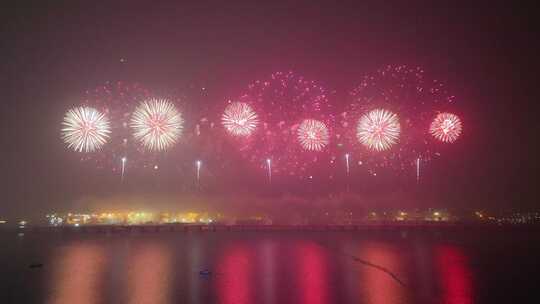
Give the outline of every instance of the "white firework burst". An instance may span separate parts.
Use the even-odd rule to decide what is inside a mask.
[[[150,99],[141,103],[135,110],[130,121],[130,126],[133,130],[134,138],[140,142],[146,149],[153,151],[162,151],[167,149],[176,144],[183,131],[183,119],[181,114],[172,103],[165,99]]]
[[[452,143],[456,141],[460,135],[462,131],[462,123],[460,119],[457,115],[450,113],[440,113],[435,117],[430,126],[430,132],[432,136],[441,141],[447,143]]]
[[[100,149],[107,141],[111,132],[109,120],[104,114],[93,108],[87,107],[76,107],[69,110],[66,114],[62,123],[63,128],[61,130],[62,138],[69,148],[79,152],[92,152]]]
[[[246,103],[238,102],[234,102],[227,106],[222,116],[222,122],[226,130],[231,134],[235,136],[247,136],[251,135],[256,128],[258,124],[258,119],[257,115],[253,109]]]
[[[397,143],[400,132],[400,125],[397,115],[389,111],[382,109],[375,109],[362,116],[358,122],[356,135],[359,141],[370,149],[378,151],[387,150],[393,145]]]
[[[323,149],[329,142],[329,132],[327,126],[323,122],[316,120],[310,119],[306,119],[298,126],[297,133],[298,139],[302,147],[307,150],[314,151],[319,151]]]

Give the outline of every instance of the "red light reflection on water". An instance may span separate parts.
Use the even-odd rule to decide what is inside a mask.
[[[102,285],[104,271],[107,266],[107,260],[101,247],[97,245],[81,243],[76,243],[65,248],[59,249],[59,257],[54,259],[60,263],[54,266],[55,271],[51,280],[52,286],[52,291],[50,297],[47,302],[57,304],[70,304],[77,303],[82,304],[101,303]]]
[[[404,288],[387,273],[378,269],[363,264],[361,269],[362,277],[361,286],[360,290],[363,292],[368,303],[381,304],[400,303],[405,296]],[[359,257],[368,262],[385,268],[394,273],[399,272],[403,266],[397,249],[387,244],[374,242],[367,242],[362,244],[361,252]]]
[[[471,271],[470,271],[467,258],[461,250],[457,247],[446,245],[445,246],[441,246],[436,249],[436,256],[437,266],[440,276],[440,281],[443,294],[442,295],[443,303],[452,304],[466,304],[473,303],[473,291]]]
[[[257,303],[252,299],[253,277],[253,258],[251,253],[245,246],[237,245],[232,245],[224,249],[226,250],[221,254],[222,258],[218,264],[216,277],[217,293],[219,303],[230,304]]]
[[[133,253],[129,259],[128,268],[126,276],[126,280],[128,284],[127,295],[130,303],[170,303],[170,294],[172,286],[171,261],[170,249],[163,245],[149,242],[133,248]]]
[[[298,269],[298,276],[300,303],[313,304],[321,304],[328,303],[328,278],[327,271],[328,263],[325,249],[315,243],[303,242],[296,247],[296,254]]]

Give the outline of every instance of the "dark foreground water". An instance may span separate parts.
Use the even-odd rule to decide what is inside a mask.
[[[22,236],[12,231],[0,231],[1,303],[245,303],[529,303],[540,303],[539,277],[540,239],[538,231],[484,231],[423,232],[203,232],[118,233],[114,234],[86,233],[32,232]],[[42,267],[28,267],[36,263],[43,263]]]

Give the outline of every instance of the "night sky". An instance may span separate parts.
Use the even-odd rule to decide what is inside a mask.
[[[532,9],[518,4],[514,7],[493,1],[475,4],[437,1],[340,5],[330,2],[261,3],[251,2],[233,4],[228,2],[186,4],[178,1],[160,4],[125,2],[116,4],[89,2],[82,4],[72,1],[34,2],[20,1],[2,9],[2,67],[1,132],[2,160],[0,217],[40,216],[49,211],[131,208],[181,208],[199,206],[225,210],[274,204],[283,208],[295,204],[306,207],[316,199],[318,208],[332,208],[332,202],[344,189],[342,180],[284,181],[269,188],[264,175],[256,172],[228,147],[221,149],[219,157],[207,155],[203,189],[193,188],[193,162],[198,152],[187,146],[184,155],[162,170],[134,170],[126,183],[120,185],[117,174],[79,161],[74,153],[67,150],[60,137],[60,123],[66,110],[79,102],[85,91],[111,81],[138,82],[157,91],[183,94],[193,117],[219,118],[218,105],[237,96],[254,80],[264,78],[277,71],[294,71],[337,92],[337,98],[357,86],[362,76],[388,64],[419,66],[445,83],[457,97],[465,125],[463,137],[439,158],[425,165],[422,184],[416,186],[413,176],[384,176],[375,180],[358,172],[353,174],[352,193],[347,197],[359,206],[477,208],[531,210],[538,206],[537,176],[540,171],[538,135],[538,92],[539,50]],[[181,146],[173,153],[184,153]]]

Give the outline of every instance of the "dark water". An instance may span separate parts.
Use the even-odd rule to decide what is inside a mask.
[[[174,232],[128,234],[35,232],[20,236],[13,232],[0,232],[1,251],[0,257],[2,293],[0,297],[2,303],[289,303],[540,303],[539,266],[540,251],[538,231],[403,232],[198,232],[190,233]],[[42,267],[29,268],[32,263],[43,263]],[[207,269],[211,274],[200,273]]]

